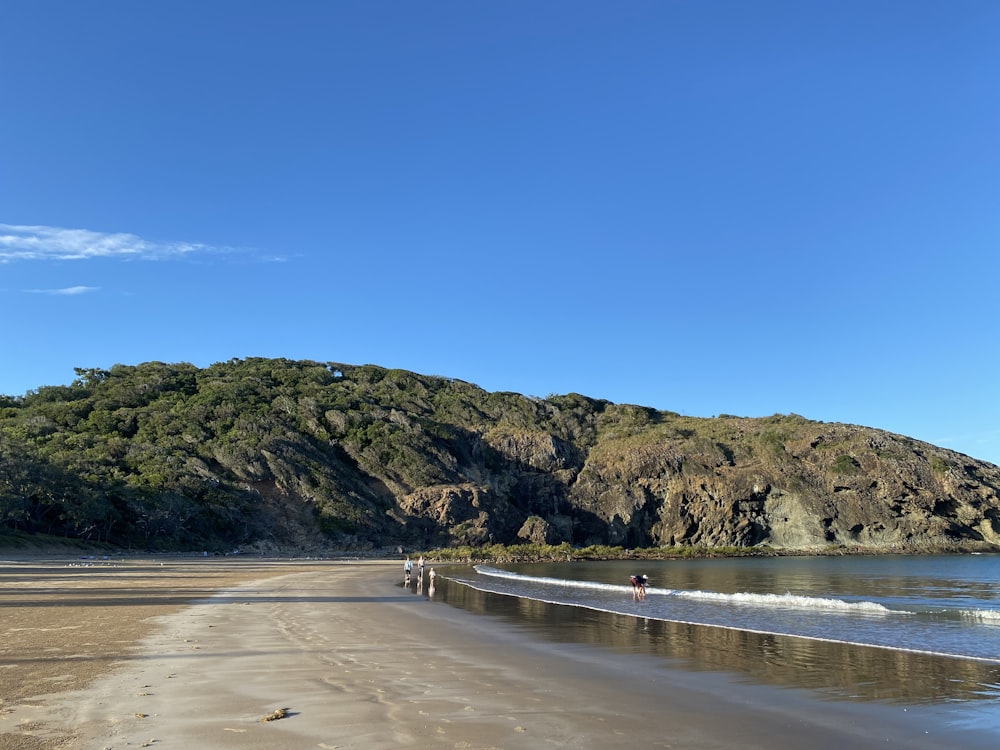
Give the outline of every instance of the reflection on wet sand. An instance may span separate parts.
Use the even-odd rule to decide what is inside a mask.
[[[648,653],[669,660],[672,667],[728,672],[757,683],[814,690],[832,699],[915,703],[1000,699],[1000,665],[955,658],[721,628],[633,617],[479,591],[452,581],[438,579],[436,599],[473,612],[507,619],[513,624],[559,642],[589,644],[622,651]]]

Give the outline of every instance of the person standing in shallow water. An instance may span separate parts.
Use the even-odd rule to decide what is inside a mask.
[[[418,560],[418,575],[421,582],[423,581],[425,562],[424,557],[421,555]]]
[[[638,574],[630,576],[630,581],[632,586],[634,599],[643,600],[646,594],[646,585],[649,578],[645,575]]]
[[[410,586],[409,585],[411,581],[412,569],[412,562],[408,555],[404,563],[404,581],[406,586]]]

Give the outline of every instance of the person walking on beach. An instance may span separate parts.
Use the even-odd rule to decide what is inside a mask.
[[[421,555],[418,560],[418,575],[420,580],[423,581],[424,570],[425,564],[424,557]]]
[[[632,586],[634,599],[643,600],[646,594],[646,586],[648,579],[647,575],[638,574],[630,576],[630,581]]]
[[[404,563],[404,577],[405,585],[409,586],[411,581],[412,567],[412,562],[408,555]]]

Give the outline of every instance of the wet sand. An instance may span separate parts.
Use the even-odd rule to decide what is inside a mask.
[[[22,636],[18,651],[2,651],[3,701],[0,705],[0,749],[195,747],[205,750],[236,748],[449,748],[526,750],[542,747],[591,748],[827,748],[904,746],[908,748],[987,747],[983,738],[946,732],[938,717],[885,706],[821,701],[805,692],[738,683],[723,675],[669,669],[661,661],[584,646],[543,642],[489,618],[466,612],[399,586],[402,570],[399,562],[331,562],[304,564],[187,564],[162,566],[172,582],[155,589],[158,571],[147,569],[130,577],[112,570],[88,576],[54,572],[50,594],[63,604],[45,606],[41,572],[15,606],[17,586],[3,586],[3,630],[18,633],[7,614],[34,608],[34,636]],[[88,618],[89,636],[80,639],[80,616]]]
[[[0,750],[48,750],[73,746],[72,728],[51,714],[52,694],[78,692],[134,654],[142,639],[156,630],[160,617],[185,610],[192,602],[212,596],[219,588],[310,569],[305,563],[229,559],[146,559],[124,558],[85,560],[75,556],[10,556],[0,553]]]

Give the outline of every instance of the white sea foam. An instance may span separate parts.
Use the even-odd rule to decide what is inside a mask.
[[[647,587],[647,596],[676,596],[680,598],[730,605],[817,610],[836,613],[883,615],[912,614],[908,612],[892,610],[876,602],[864,601],[848,601],[831,598],[804,596],[791,594],[729,593],[693,590],[681,590]],[[619,585],[596,582],[530,576],[485,566],[474,566],[480,575],[517,581],[528,584],[551,585],[592,590],[627,591],[631,589],[631,585]]]
[[[473,566],[479,574],[490,577],[512,580],[530,584],[555,585],[570,588],[575,588],[593,590],[606,590],[610,591],[631,590],[631,585],[627,586],[588,581],[543,577],[529,576],[486,566]]]
[[[653,615],[642,613],[644,619],[732,631],[746,632],[758,635],[778,636],[811,641],[879,649],[904,653],[909,653],[948,658],[955,658],[1000,665],[1000,659],[935,650],[851,640],[850,639],[793,633],[781,631],[705,622]],[[619,609],[578,602],[568,602],[536,596],[526,596],[522,593],[499,591],[482,586],[471,580],[458,578],[452,578],[455,582],[476,590],[499,595],[517,598],[525,598],[557,606],[579,607],[583,609],[617,615],[639,616],[635,613],[625,612]],[[494,569],[476,567],[476,571],[483,575],[504,578],[520,579],[526,581],[565,584],[562,579],[536,578]],[[624,588],[629,587],[617,587],[606,584],[595,584],[599,587]],[[579,584],[587,582],[572,582]]]
[[[674,594],[680,597],[704,601],[711,601],[726,604],[803,609],[816,609],[828,612],[860,613],[882,615],[910,614],[908,613],[890,609],[876,602],[864,601],[847,601],[833,598],[804,596],[788,593],[779,595],[775,594],[739,593],[730,594],[702,591],[675,591]]]
[[[1000,627],[1000,610],[986,609],[975,609],[971,610],[960,610],[961,619],[991,626]]]

